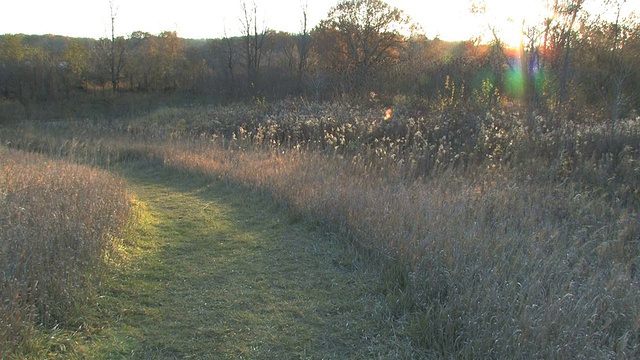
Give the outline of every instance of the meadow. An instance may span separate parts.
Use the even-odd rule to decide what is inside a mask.
[[[44,155],[15,150],[2,146],[0,150],[0,266],[3,276],[0,286],[0,357],[15,352],[42,356],[49,346],[65,346],[65,339],[55,340],[55,329],[59,327],[71,328],[81,334],[87,325],[83,320],[97,284],[106,270],[106,261],[118,245],[117,235],[129,224],[132,212],[129,198],[120,179],[106,171]]]
[[[399,331],[424,358],[635,358],[640,356],[640,154],[639,117],[611,124],[588,114],[553,118],[529,114],[509,103],[488,112],[460,107],[446,101],[425,110],[403,99],[396,99],[392,118],[385,118],[385,108],[377,104],[313,103],[299,100],[219,106],[166,107],[136,117],[48,124],[6,125],[2,133],[2,230],[3,258],[4,284],[5,307],[2,318],[4,342],[20,342],[25,335],[6,332],[18,323],[64,324],[66,314],[77,307],[69,291],[92,279],[89,270],[108,254],[114,237],[131,216],[123,184],[106,171],[136,161],[242,185],[269,196],[273,202],[286,209],[292,219],[314,223],[350,245],[357,257],[374,269],[392,321],[403,324]],[[42,259],[59,265],[64,283],[47,283],[39,279],[20,279],[20,273],[49,275]],[[32,232],[39,228],[58,241],[38,243]],[[44,205],[63,206],[72,201],[70,209],[45,209]],[[42,247],[41,252],[20,250],[27,246]],[[33,291],[47,287],[64,301],[49,293]],[[96,239],[96,246],[83,247],[89,238]],[[50,309],[51,302],[63,304],[64,309]],[[18,313],[13,308],[22,302],[26,310]],[[66,270],[74,262],[80,270]],[[85,199],[90,210],[81,210]],[[29,171],[15,171],[17,165]]]

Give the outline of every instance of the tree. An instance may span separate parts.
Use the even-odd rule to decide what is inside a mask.
[[[69,79],[67,79],[69,83],[68,91],[74,88],[79,88],[85,86],[87,71],[89,64],[89,51],[85,43],[77,39],[73,39],[64,51],[63,58],[66,61],[69,72]]]
[[[249,88],[252,95],[256,95],[259,82],[259,73],[263,52],[265,42],[268,32],[265,26],[259,29],[258,20],[258,8],[254,1],[250,9],[244,0],[240,3],[243,13],[243,18],[241,18],[242,29],[241,29],[244,40],[247,77]]]
[[[55,98],[60,91],[61,65],[54,56],[51,50],[41,45],[32,46],[28,44],[24,35],[5,35],[0,43],[0,90],[4,96],[16,98],[24,104],[32,100],[44,100]]]
[[[621,13],[623,2],[614,3],[615,19],[607,20],[599,18],[583,24],[580,48],[580,54],[581,62],[576,65],[580,71],[582,88],[588,91],[587,98],[592,104],[599,104],[605,109],[610,122],[611,136],[615,135],[615,124],[633,104],[634,99],[638,98],[637,81],[640,71],[640,25],[634,17],[622,18]]]
[[[207,47],[190,44],[185,47],[184,54],[184,66],[180,74],[182,88],[194,94],[202,95],[210,91],[214,72],[208,59],[206,51]]]
[[[302,9],[301,31],[297,38],[298,65],[297,68],[297,91],[302,94],[304,87],[304,80],[307,74],[309,63],[309,55],[312,45],[312,38],[308,28],[308,0],[303,1],[301,11]]]
[[[308,27],[308,0],[302,0],[301,5],[301,13],[302,17],[300,23],[301,27],[299,33],[294,34],[278,33],[279,39],[276,39],[276,43],[281,43],[278,45],[283,45],[282,51],[287,60],[286,69],[291,75],[295,82],[295,88],[292,90],[297,94],[303,94],[306,88],[310,63],[310,58],[313,39]]]
[[[159,45],[155,36],[149,33],[140,31],[136,31],[131,34],[128,40],[128,51],[131,59],[128,63],[128,74],[129,88],[137,90],[148,91],[158,87],[156,77],[157,77],[156,66],[158,49]]]
[[[207,52],[211,67],[214,69],[213,73],[215,80],[210,85],[216,92],[227,100],[239,98],[245,83],[242,78],[243,58],[245,43],[244,38],[228,36],[226,25],[224,28],[224,37],[220,39],[207,40]]]
[[[381,66],[391,64],[397,60],[400,49],[404,43],[404,36],[408,31],[412,30],[411,21],[401,10],[392,7],[380,0],[344,0],[330,10],[327,18],[320,23],[316,31],[318,40],[319,54],[343,72],[344,77],[348,80],[344,90],[351,92],[358,92],[362,90],[368,78],[376,72]]]
[[[115,36],[115,20],[117,16],[117,9],[114,9],[114,2],[112,0],[109,2],[110,8],[111,32],[110,51],[109,56],[111,80],[113,92],[117,92],[119,84],[121,73],[124,67],[125,63],[126,42],[124,38]]]
[[[163,90],[174,90],[178,88],[179,82],[178,69],[181,67],[178,65],[184,63],[184,47],[183,40],[177,36],[176,31],[164,31],[158,37],[160,46],[158,56],[158,71],[160,75],[161,86]]]
[[[557,30],[557,42],[556,46],[560,55],[560,64],[559,68],[560,78],[560,85],[558,101],[557,105],[560,105],[566,101],[567,95],[567,86],[573,49],[573,45],[577,40],[577,36],[574,27],[579,13],[582,9],[584,0],[565,0],[561,2],[556,1],[554,8],[554,18],[559,19]]]
[[[22,43],[24,35],[4,35],[0,42],[0,90],[5,97],[15,96],[19,98],[23,97],[24,79],[22,73],[22,69],[26,56],[26,51]]]

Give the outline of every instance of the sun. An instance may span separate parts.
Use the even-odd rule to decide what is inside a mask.
[[[515,48],[519,46],[527,29],[542,23],[549,13],[549,9],[548,0],[483,0],[480,4],[482,9],[478,14],[487,25],[487,32],[483,37],[485,41],[493,40],[494,33],[505,44],[509,47]]]

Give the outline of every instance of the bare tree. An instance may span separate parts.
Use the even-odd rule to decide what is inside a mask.
[[[308,28],[308,0],[302,0],[301,8],[302,12],[301,31],[297,40],[298,61],[297,74],[297,89],[300,94],[304,91],[304,83],[309,64],[309,55],[312,44],[312,38]]]
[[[110,59],[110,68],[112,88],[113,92],[117,92],[119,84],[121,72],[125,65],[126,40],[123,37],[117,38],[115,34],[115,22],[117,15],[117,8],[115,8],[114,1],[110,0],[109,2],[110,10],[111,32],[110,51],[109,55]]]
[[[240,19],[242,27],[241,31],[244,39],[245,51],[245,57],[248,83],[250,91],[253,95],[257,95],[260,68],[265,41],[268,33],[265,25],[259,28],[258,9],[254,1],[250,8],[245,1],[241,0],[241,8],[244,16]]]
[[[563,52],[563,56],[560,75],[560,92],[558,100],[560,105],[565,102],[567,95],[567,85],[569,73],[570,59],[572,54],[574,39],[575,38],[573,29],[579,12],[582,10],[584,0],[570,0],[560,4],[556,1],[555,9],[556,15],[560,13],[561,17],[565,19],[563,24],[560,25],[560,34],[561,48]]]
[[[233,96],[237,96],[237,85],[235,73],[236,54],[236,47],[232,39],[228,37],[226,31],[226,26],[224,32],[225,36],[224,38],[225,46],[222,51],[224,55],[225,63],[225,69],[227,70],[228,80],[228,85],[232,92]]]

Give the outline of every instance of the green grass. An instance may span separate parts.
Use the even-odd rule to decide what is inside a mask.
[[[345,244],[307,223],[293,220],[267,196],[224,182],[156,167],[145,169],[129,168],[123,173],[140,206],[138,222],[99,303],[104,331],[80,352],[80,357],[99,358],[125,358],[269,359],[284,358],[317,359],[406,358],[411,356],[411,345],[405,340],[398,340],[398,329],[402,324],[390,321],[385,298],[380,295],[378,280]]]

